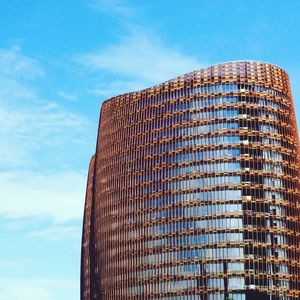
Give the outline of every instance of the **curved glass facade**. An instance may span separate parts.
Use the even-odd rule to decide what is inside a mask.
[[[96,154],[90,167],[85,214],[83,233],[81,288],[81,299],[175,299],[228,300],[271,299],[285,300],[300,299],[300,251],[299,238],[300,232],[298,135],[288,76],[280,67],[264,63],[241,61],[221,64],[190,73],[148,89],[118,96],[104,102],[101,111]]]

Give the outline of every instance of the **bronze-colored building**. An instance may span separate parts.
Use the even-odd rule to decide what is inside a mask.
[[[299,182],[299,149],[295,115],[288,75],[284,70],[272,64],[250,61],[240,61],[216,65],[181,76],[151,88],[114,97],[104,102],[101,109],[96,153],[91,162],[89,172],[83,230],[81,284],[81,299],[114,300],[127,299],[240,300],[258,299],[287,300],[300,299],[300,252],[299,237],[300,233]]]

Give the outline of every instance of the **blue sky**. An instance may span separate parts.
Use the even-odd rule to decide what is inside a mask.
[[[87,170],[90,157],[94,152],[100,105],[103,100],[117,94],[150,86],[187,72],[216,63],[233,60],[247,59],[271,62],[284,68],[290,74],[298,121],[300,117],[299,101],[300,97],[300,1],[266,1],[244,0],[192,1],[166,0],[162,1],[72,0],[0,0],[0,124],[0,227],[0,300],[70,300],[79,299],[79,277],[81,229]]]

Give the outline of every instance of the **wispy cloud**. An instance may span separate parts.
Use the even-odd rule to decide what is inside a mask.
[[[21,53],[21,49],[14,47],[9,49],[0,49],[0,121],[2,125],[0,129],[0,185],[2,204],[0,208],[0,216],[12,218],[41,217],[47,218],[57,222],[64,222],[75,219],[82,219],[82,206],[85,192],[86,174],[74,171],[68,171],[62,167],[67,154],[76,150],[77,146],[84,147],[84,141],[89,123],[84,117],[62,106],[57,99],[49,99],[39,91],[39,79],[44,79],[46,73],[38,61]],[[56,165],[57,161],[61,162],[61,165]]]
[[[104,12],[108,12],[120,14],[124,16],[128,16],[132,15],[133,11],[134,10],[127,5],[126,5],[124,0],[93,0],[92,2],[92,6],[97,9]]]
[[[77,100],[77,96],[73,94],[63,91],[59,91],[58,95],[63,99],[70,101],[75,101]]]
[[[123,80],[127,85],[128,81],[132,85],[147,87],[149,85],[153,85],[199,68],[204,64],[198,61],[195,57],[184,54],[182,50],[172,46],[166,45],[157,37],[148,34],[140,30],[136,30],[116,44],[107,47],[101,50],[90,53],[82,54],[76,56],[77,61],[93,71],[100,72],[105,72],[119,76],[120,80],[111,84],[108,89],[117,87],[115,91],[120,91],[124,84],[119,84]],[[94,90],[107,95],[102,86],[94,88]]]
[[[0,260],[0,273],[3,273],[7,271],[8,270],[13,270],[18,271],[22,268],[20,264],[16,262],[10,261],[6,261]]]
[[[39,80],[45,72],[39,62],[22,54],[20,49],[14,47],[10,49],[0,49],[0,121],[3,125],[0,129],[0,164],[2,169],[7,168],[33,165],[36,155],[36,151],[43,149],[47,152],[47,147],[52,146],[59,146],[63,147],[66,143],[73,145],[80,143],[80,137],[88,125],[88,121],[83,117],[71,111],[66,109],[59,104],[58,99],[54,99],[49,100],[40,95],[39,88]]]
[[[6,166],[10,167],[19,166],[28,166],[34,162],[35,158],[34,153],[38,150],[46,147],[53,146],[57,147],[59,146],[63,147],[62,143],[79,143],[78,132],[82,131],[88,124],[85,119],[71,112],[64,110],[59,106],[54,103],[52,104],[44,104],[40,106],[28,107],[23,107],[22,109],[6,107],[0,107],[0,122],[5,125],[0,128],[0,163],[2,167]]]
[[[142,89],[143,88],[145,88],[145,82],[141,81],[116,80],[116,81],[109,82],[100,84],[90,90],[90,92],[94,95],[98,97],[112,97],[110,96],[116,95],[120,93],[124,93]]]
[[[28,234],[28,237],[36,239],[44,239],[52,241],[60,241],[68,239],[73,239],[78,240],[78,239],[81,235],[81,229],[79,226],[63,225],[54,225],[54,226],[34,231]],[[1,268],[1,264],[0,262],[0,266]]]
[[[77,299],[77,295],[79,294],[79,280],[58,278],[54,279],[50,278],[35,278],[31,279],[25,278],[0,278],[0,299],[3,300],[42,300],[63,300],[68,297],[75,297],[72,299]]]
[[[0,49],[0,66],[1,74],[14,78],[33,79],[44,74],[44,72],[41,66],[38,61],[32,58],[26,56],[21,53],[21,49],[18,47],[13,47],[8,49]]]
[[[4,172],[0,173],[1,199],[5,199],[0,206],[0,215],[13,219],[31,217],[47,218],[57,222],[65,222],[82,218],[83,207],[83,203],[85,192],[85,186],[86,178],[85,174],[73,172],[64,172],[53,174],[43,174],[36,172],[31,172]],[[57,227],[51,230],[70,230],[74,229]],[[47,230],[44,232],[37,233],[38,235],[47,234]]]

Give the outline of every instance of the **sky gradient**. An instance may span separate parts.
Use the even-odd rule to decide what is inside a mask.
[[[282,1],[235,0],[193,1],[166,0],[162,1],[72,0],[0,0],[0,124],[0,229],[0,300],[79,300],[79,281],[81,230],[87,171],[90,157],[94,154],[100,106],[102,101],[115,95],[151,86],[185,73],[213,64],[234,60],[254,60],[270,62],[284,68],[290,76],[298,123],[300,119],[300,2],[296,0]]]

